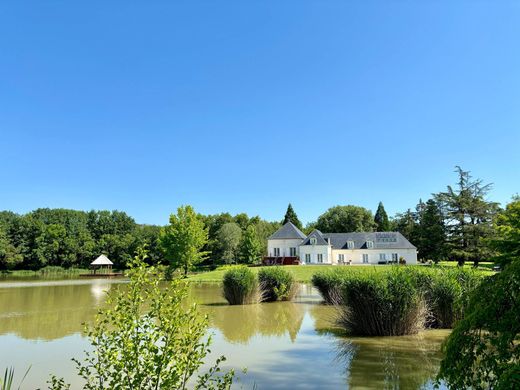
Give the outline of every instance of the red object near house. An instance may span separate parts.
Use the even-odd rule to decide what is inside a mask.
[[[267,266],[274,265],[298,265],[300,264],[299,257],[293,256],[283,256],[275,257],[265,256],[263,259],[262,263]]]

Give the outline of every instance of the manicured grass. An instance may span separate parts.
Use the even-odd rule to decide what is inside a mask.
[[[340,267],[347,267],[347,266],[316,265],[296,265],[294,266],[283,266],[283,269],[292,273],[297,282],[301,282],[310,283],[312,277],[316,272]],[[231,267],[227,266],[222,266],[213,271],[204,272],[192,274],[188,277],[188,281],[199,282],[222,282],[224,274]],[[387,265],[375,266],[366,266],[360,265],[358,266],[348,266],[350,268],[359,272],[365,272],[374,270],[383,272],[392,267]],[[251,267],[250,269],[257,273],[260,269],[271,268],[269,267]]]
[[[496,263],[490,262],[480,262],[478,268],[479,270],[492,272],[492,269],[495,264]],[[459,264],[455,261],[442,261],[438,263],[438,265],[444,267],[457,267],[458,265]],[[466,262],[464,266],[465,269],[474,268],[472,262]]]

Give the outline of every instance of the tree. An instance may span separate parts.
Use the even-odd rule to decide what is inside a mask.
[[[194,265],[199,263],[206,258],[208,252],[202,251],[203,246],[208,242],[208,232],[204,225],[205,224],[190,205],[178,207],[177,213],[170,216],[170,224],[162,229],[160,236],[160,244],[163,250],[165,257],[170,263],[172,269],[182,268],[186,278],[188,272]]]
[[[255,228],[253,225],[249,225],[246,230],[242,236],[242,239],[240,243],[240,259],[242,263],[252,264],[257,262],[262,252],[261,244],[257,237],[257,233]]]
[[[238,250],[242,235],[242,230],[238,224],[233,222],[223,224],[219,230],[217,235],[220,248],[221,256],[221,260],[227,263],[232,263],[237,261],[238,255]]]
[[[436,202],[432,198],[426,202],[419,216],[419,220],[414,233],[416,237],[416,245],[418,249],[419,255],[422,259],[427,259],[432,260],[436,263],[443,259],[446,253],[446,228],[444,224],[443,216]]]
[[[290,202],[289,204],[283,220],[282,225],[287,224],[285,223],[290,222],[294,224],[297,228],[301,230],[303,228],[301,223],[296,214]]]
[[[195,306],[185,307],[184,303],[187,293],[186,285],[177,280],[170,282],[168,286],[162,285],[155,268],[144,266],[145,253],[140,251],[129,272],[130,282],[127,288],[107,295],[107,309],[101,310],[96,317],[95,325],[86,327],[86,333],[92,348],[85,352],[84,360],[74,359],[79,376],[84,380],[83,390],[122,389],[141,389],[145,390],[168,389],[230,389],[234,378],[234,371],[221,372],[220,363],[226,360],[222,355],[206,373],[199,373],[210,350],[211,338],[206,338],[208,319],[198,313]],[[52,377],[49,383],[54,390],[71,388],[63,379]]]
[[[350,205],[345,206],[336,206],[327,210],[324,214],[320,215],[316,223],[315,228],[325,233],[336,233],[359,232],[372,232],[376,226],[374,222],[372,213],[368,210],[362,207]]]
[[[440,367],[439,378],[445,381],[450,389],[515,389],[520,388],[520,349],[518,343],[520,339],[520,261],[513,260],[503,271],[487,278],[481,284],[472,294],[463,319],[459,321],[445,343],[444,348],[444,356]]]
[[[385,210],[382,202],[379,202],[377,210],[374,219],[374,221],[376,225],[376,230],[381,232],[385,232],[390,230],[390,225],[389,221],[388,216]]]
[[[22,262],[23,258],[15,246],[11,244],[4,229],[0,223],[0,270],[8,270],[14,268],[18,264]]]
[[[493,260],[504,267],[511,262],[514,261],[520,260],[520,197],[515,197],[512,202],[507,205],[505,210],[497,216],[495,228],[497,235],[494,239],[491,239],[490,246],[499,253]]]
[[[466,261],[472,261],[476,267],[481,260],[491,257],[492,253],[486,243],[486,239],[490,238],[494,232],[492,222],[498,210],[498,203],[487,201],[486,197],[492,187],[491,183],[484,185],[481,179],[474,180],[468,171],[464,171],[461,167],[457,166],[458,182],[456,188],[448,186],[446,191],[434,195],[435,200],[440,204],[442,211],[446,218],[449,244],[451,248],[451,254],[462,265]]]

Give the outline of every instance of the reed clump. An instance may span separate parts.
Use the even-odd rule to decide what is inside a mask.
[[[223,293],[224,297],[228,302],[229,304],[233,305],[250,304],[262,302],[262,292],[260,288],[256,274],[246,266],[238,266],[230,269],[224,274],[223,281]]]
[[[313,275],[311,281],[314,287],[318,290],[326,304],[339,304],[341,297],[341,285],[347,276],[348,269],[344,268],[333,268],[318,272]]]
[[[367,336],[394,336],[414,334],[423,329],[428,315],[428,311],[424,299],[409,272],[397,266],[390,271],[384,273],[378,272],[350,272],[346,274],[341,286],[341,301],[338,306],[338,324],[352,334]]]
[[[274,266],[267,268],[261,269],[258,274],[258,278],[261,290],[262,290],[263,301],[269,302],[278,301],[288,301],[293,299],[297,292],[297,283],[296,283],[293,275],[288,271],[279,266]]]

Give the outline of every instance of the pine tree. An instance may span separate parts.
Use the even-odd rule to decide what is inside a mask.
[[[240,259],[242,263],[252,264],[258,261],[262,251],[260,242],[257,236],[256,230],[252,224],[247,227],[247,228],[243,234],[240,244]]]
[[[301,223],[296,214],[291,204],[289,203],[288,207],[281,225],[287,224],[285,223],[290,222],[293,224],[299,229],[301,230],[303,228]]]
[[[382,232],[389,231],[390,229],[390,224],[388,216],[385,210],[382,202],[379,202],[379,203],[374,219],[374,221],[377,225],[376,230]]]
[[[447,237],[446,233],[446,229],[441,211],[437,203],[433,199],[429,199],[425,204],[421,202],[422,207],[419,216],[419,222],[417,228],[417,244],[419,255],[423,260],[432,260],[436,263],[444,258],[446,251],[446,241]]]

